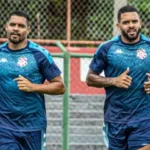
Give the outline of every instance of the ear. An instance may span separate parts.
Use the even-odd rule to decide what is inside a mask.
[[[28,29],[27,34],[29,34],[31,30],[30,26],[28,26],[27,29],[27,31]]]
[[[120,29],[120,25],[121,24],[117,23],[116,26],[119,31]]]
[[[6,22],[5,27],[6,32],[8,28],[8,24]]]
[[[140,19],[140,24],[141,26],[139,27],[142,27],[142,23],[143,24],[141,20]]]

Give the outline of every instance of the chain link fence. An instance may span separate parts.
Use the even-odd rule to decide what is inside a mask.
[[[66,1],[64,0],[57,1],[55,0],[0,0],[0,14],[1,23],[0,21],[1,32],[0,37],[2,38],[6,37],[5,31],[4,29],[4,25],[8,19],[10,13],[15,10],[22,10],[26,12],[30,15],[31,25],[31,32],[29,36],[29,38],[35,39],[39,38],[40,39],[66,39]]]
[[[79,44],[84,46],[88,45],[89,46],[94,46],[90,44],[96,43],[93,41],[98,41],[97,44],[99,44],[103,41],[110,39],[114,35],[113,31],[115,27],[114,21],[115,23],[116,8],[119,8],[121,4],[130,4],[135,6],[139,9],[141,18],[143,22],[143,26],[142,33],[146,34],[146,35],[150,36],[149,26],[150,26],[149,19],[150,21],[150,1],[148,0],[89,0],[32,0],[0,0],[0,20],[1,18],[0,27],[0,38],[5,38],[6,34],[4,28],[4,26],[8,18],[10,13],[14,10],[21,10],[25,11],[30,15],[31,21],[31,28],[32,30],[28,38],[35,39],[50,40],[49,43],[50,44],[52,40],[62,40],[67,45],[69,41],[73,46],[78,46]]]
[[[74,40],[105,40],[109,39],[112,35],[113,13],[113,0],[112,1],[108,0],[105,0],[105,2],[101,0],[77,0],[72,0],[72,6],[71,13],[72,11],[71,28],[72,28],[71,33],[71,39]]]

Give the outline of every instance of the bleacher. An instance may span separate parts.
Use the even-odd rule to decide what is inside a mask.
[[[71,95],[70,98],[70,106],[69,137],[69,150],[106,150],[103,139],[102,135],[103,117],[103,111],[104,95],[93,95],[89,96],[85,95]],[[48,122],[47,133],[47,150],[62,150],[62,119],[63,97],[61,96],[51,96],[45,95],[46,99],[46,105]]]

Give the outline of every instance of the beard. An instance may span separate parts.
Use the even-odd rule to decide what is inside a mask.
[[[27,38],[23,36],[22,37],[19,33],[15,32],[12,32],[14,33],[11,33],[7,35],[9,39],[10,42],[14,44],[18,44],[25,40]],[[14,37],[12,36],[16,36],[15,35],[19,37]]]
[[[25,36],[24,38],[18,38],[20,39],[11,38],[10,36],[9,41],[14,44],[18,44],[25,40]]]
[[[139,28],[136,33],[136,34],[132,36],[128,34],[128,33],[123,30],[122,29],[122,34],[128,41],[132,42],[137,39],[141,30],[141,28]]]

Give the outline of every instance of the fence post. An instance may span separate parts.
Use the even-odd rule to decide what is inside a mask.
[[[64,46],[58,41],[56,41],[56,45],[60,48],[64,55],[64,82],[66,87],[66,91],[63,98],[63,120],[62,131],[63,129],[62,136],[62,150],[69,150],[69,103],[70,87],[70,56],[68,52]]]

